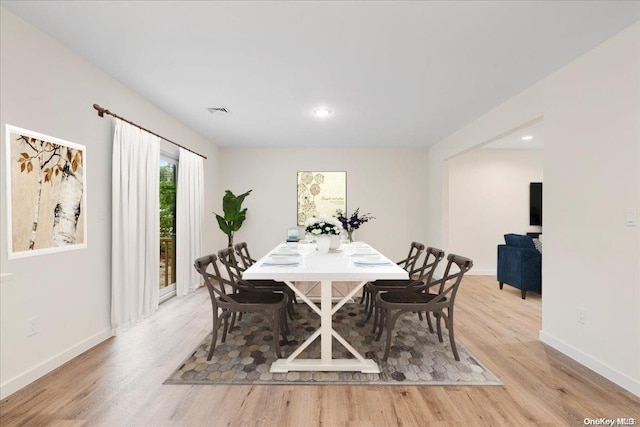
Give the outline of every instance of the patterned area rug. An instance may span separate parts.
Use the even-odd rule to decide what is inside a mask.
[[[180,367],[166,380],[165,384],[334,384],[359,385],[503,385],[500,381],[468,352],[460,342],[456,342],[461,361],[456,362],[451,352],[445,327],[443,333],[444,343],[438,342],[437,335],[429,332],[426,321],[420,321],[416,314],[405,314],[397,322],[388,361],[383,362],[385,332],[380,342],[376,342],[371,334],[372,320],[365,324],[362,304],[345,304],[334,317],[334,329],[362,354],[378,363],[382,372],[378,374],[367,374],[356,372],[305,372],[269,373],[269,367],[276,359],[273,347],[271,329],[265,315],[247,313],[228,335],[225,343],[220,342],[222,330],[218,333],[218,342],[211,362],[206,361],[211,337],[210,333]],[[283,357],[291,354],[319,325],[319,317],[305,304],[297,304],[295,319],[288,322],[291,332],[289,336],[290,343],[282,346]],[[319,358],[320,340],[316,339],[299,357]],[[335,338],[333,342],[333,357],[354,358]]]

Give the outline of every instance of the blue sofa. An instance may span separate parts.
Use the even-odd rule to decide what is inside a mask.
[[[522,299],[525,299],[527,291],[531,291],[541,293],[541,274],[542,254],[536,248],[532,238],[528,236],[515,234],[504,234],[506,244],[497,245],[497,279],[501,290],[504,284],[512,286],[521,290]]]

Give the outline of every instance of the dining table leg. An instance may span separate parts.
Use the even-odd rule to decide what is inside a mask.
[[[322,280],[321,283],[321,357],[323,364],[330,364],[332,359],[332,330],[333,332],[332,324],[332,282],[329,280]]]
[[[304,341],[302,345],[291,354],[288,358],[276,360],[272,365],[270,371],[275,372],[306,371],[353,371],[367,373],[379,373],[380,369],[375,361],[365,358],[356,350],[340,335],[333,329],[332,320],[337,311],[361,289],[366,282],[361,282],[334,306],[332,291],[333,285],[331,280],[321,280],[321,295],[319,308],[291,282],[286,282],[320,317],[321,323],[320,328]],[[319,359],[302,359],[297,357],[314,341],[320,336],[321,355]],[[332,346],[334,338],[353,355],[355,359],[334,359],[332,355]]]

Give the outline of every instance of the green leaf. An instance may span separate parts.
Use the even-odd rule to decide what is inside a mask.
[[[226,190],[223,199],[223,209],[225,217],[228,220],[233,219],[237,214],[239,210],[241,203],[238,202],[237,198],[230,190]]]
[[[246,192],[238,196],[237,195],[238,205],[238,210],[242,204],[244,200],[252,191],[253,190],[250,190]]]
[[[250,194],[252,190],[250,190],[238,196],[236,196],[231,190],[226,190],[223,199],[223,206],[224,218],[217,213],[216,216],[220,229],[231,238],[232,238],[234,232],[239,230],[246,218],[247,209],[242,209],[242,204],[245,198]]]
[[[226,234],[229,235],[232,231],[227,222],[224,218],[217,214],[216,213],[216,218],[219,226],[222,231]]]

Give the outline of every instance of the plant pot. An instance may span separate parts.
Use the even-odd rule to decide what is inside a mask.
[[[321,253],[328,253],[331,245],[331,237],[328,235],[319,235],[317,236],[316,237],[316,242],[317,250]]]

